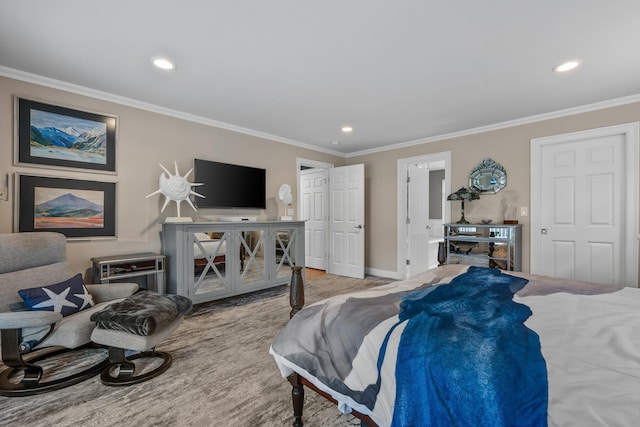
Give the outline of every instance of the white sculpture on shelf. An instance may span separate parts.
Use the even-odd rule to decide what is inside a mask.
[[[292,204],[293,199],[292,197],[291,188],[289,184],[282,184],[278,192],[278,196],[281,201],[285,204],[285,215],[279,219],[284,220],[293,220],[292,213],[287,212],[288,207]]]
[[[161,209],[161,214],[171,200],[176,202],[177,210],[177,218],[167,218],[167,222],[182,222],[191,220],[191,218],[181,218],[180,213],[180,208],[182,201],[186,201],[195,212],[197,210],[188,196],[192,195],[203,198],[206,197],[197,193],[190,188],[201,185],[203,183],[191,183],[186,179],[191,173],[193,168],[188,171],[184,176],[180,175],[178,169],[177,162],[174,161],[175,170],[175,174],[171,174],[162,164],[159,164],[164,171],[159,178],[159,189],[145,197],[148,198],[157,194],[162,193],[165,197],[165,201]]]
[[[516,190],[506,190],[504,194],[502,201],[502,205],[504,213],[504,224],[518,224],[517,215],[518,198]]]

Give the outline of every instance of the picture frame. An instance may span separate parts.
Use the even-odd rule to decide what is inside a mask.
[[[117,116],[95,113],[23,98],[15,96],[15,125],[14,164],[64,169],[74,169],[102,173],[116,174],[116,150]]]
[[[116,182],[82,180],[67,178],[20,174],[16,174],[16,199],[15,226],[16,232],[28,232],[51,231],[60,232],[70,239],[103,238],[116,238]]]

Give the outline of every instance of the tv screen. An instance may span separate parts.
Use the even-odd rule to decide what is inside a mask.
[[[253,208],[266,209],[266,169],[196,159],[194,159],[194,182],[204,184],[200,186],[193,187],[194,191],[206,197],[204,198],[194,197],[194,205],[199,208]]]

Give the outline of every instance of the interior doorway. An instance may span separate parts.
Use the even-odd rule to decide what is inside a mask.
[[[311,168],[302,170],[301,169],[299,181],[301,206],[299,211],[301,220],[305,221],[305,265],[311,268],[323,270],[327,270],[326,259],[327,204],[328,180],[328,169]]]
[[[312,268],[326,271],[328,267],[327,243],[328,239],[328,216],[329,216],[327,199],[328,195],[328,170],[334,167],[333,164],[315,161],[301,158],[297,158],[296,163],[298,190],[297,199],[298,203],[298,219],[305,221],[305,266]]]
[[[443,224],[450,221],[450,205],[443,201],[451,191],[450,179],[451,151],[438,153],[401,159],[398,160],[397,167],[398,176],[397,181],[398,217],[397,232],[397,257],[398,263],[397,270],[400,278],[410,278],[438,264],[436,258],[438,243],[443,240]]]
[[[298,219],[305,222],[305,266],[327,271],[327,273],[359,278],[364,278],[364,249],[365,245],[364,222],[364,164],[336,167],[331,164],[297,158],[298,205]]]

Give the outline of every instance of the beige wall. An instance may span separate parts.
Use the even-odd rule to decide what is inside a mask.
[[[175,204],[171,203],[160,217],[160,209],[164,200],[164,196],[144,197],[158,188],[158,177],[162,171],[158,164],[161,163],[172,172],[174,159],[183,175],[193,166],[193,159],[197,158],[265,168],[267,172],[267,210],[200,210],[194,214],[189,206],[183,203],[181,209],[182,216],[193,216],[195,220],[215,220],[222,215],[257,215],[261,219],[274,219],[278,216],[277,193],[281,183],[292,184],[295,207],[297,190],[295,169],[297,157],[340,165],[346,163],[344,158],[162,115],[155,113],[7,78],[0,77],[0,171],[10,174],[9,201],[0,201],[0,233],[13,232],[13,208],[15,201],[14,174],[19,173],[104,181],[117,181],[117,240],[71,241],[68,245],[68,256],[74,271],[82,272],[91,265],[90,257],[151,251],[160,252],[159,230],[164,217],[176,215]],[[117,164],[117,175],[62,171],[54,169],[13,166],[13,95],[78,109],[118,115]]]
[[[630,122],[640,121],[640,102],[623,106],[611,108],[492,131],[372,154],[349,158],[348,164],[365,163],[366,189],[366,266],[382,270],[396,271],[397,185],[397,160],[417,156],[451,150],[451,187],[453,192],[462,186],[468,187],[468,175],[474,166],[488,156],[504,166],[508,177],[508,184],[505,190],[517,191],[519,206],[530,207],[530,139]],[[500,192],[494,195],[483,195],[480,200],[465,204],[465,217],[472,222],[478,222],[482,218],[491,218],[495,221],[503,221],[501,202],[504,193]],[[529,242],[530,236],[529,217],[518,217],[519,222],[523,225],[523,270],[528,272],[530,264]],[[460,218],[460,203],[455,201],[452,205],[452,221]]]
[[[0,171],[10,173],[11,185],[9,201],[0,201],[0,233],[13,232],[14,172],[95,180],[117,181],[117,239],[102,241],[72,241],[68,246],[68,254],[74,270],[81,271],[90,266],[90,257],[146,251],[160,251],[159,231],[164,216],[175,216],[175,205],[171,204],[160,217],[161,196],[145,199],[146,195],[157,189],[160,163],[171,170],[175,159],[182,174],[192,167],[193,157],[267,168],[267,210],[257,211],[202,210],[194,213],[183,203],[183,215],[191,215],[197,220],[215,220],[221,215],[247,214],[257,215],[262,219],[275,219],[278,214],[276,198],[281,183],[292,183],[294,198],[297,193],[295,168],[297,157],[340,165],[365,163],[366,209],[366,247],[365,266],[379,271],[396,272],[397,186],[397,159],[447,151],[452,153],[452,190],[467,185],[468,172],[482,159],[490,157],[504,166],[508,175],[508,190],[517,191],[520,206],[530,207],[530,139],[640,120],[640,103],[633,104],[429,143],[346,159],[134,108],[16,80],[0,77]],[[117,175],[71,172],[13,165],[13,95],[78,108],[118,115]],[[466,204],[466,218],[472,221],[487,217],[502,221],[501,201],[503,192]],[[523,265],[525,271],[529,271],[529,218],[518,218],[524,226]],[[452,217],[455,221],[460,215],[459,202],[452,205]]]

